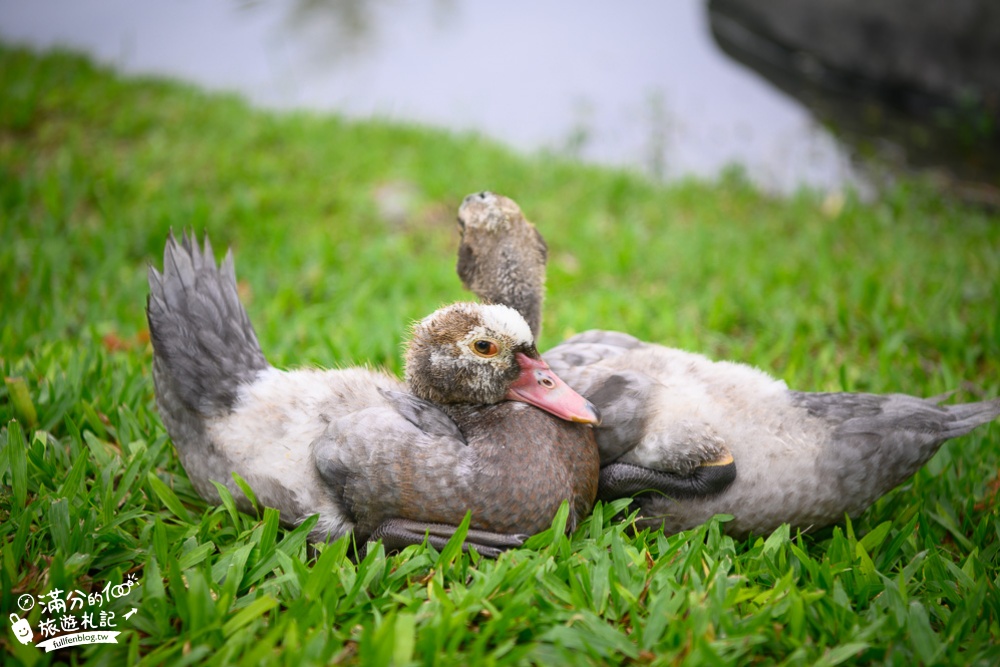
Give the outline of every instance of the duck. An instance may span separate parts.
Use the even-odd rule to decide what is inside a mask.
[[[255,508],[234,479],[234,472],[248,484],[260,505],[279,510],[281,524],[293,528],[314,514],[319,517],[309,536],[311,542],[330,541],[351,533],[363,550],[377,539],[390,551],[426,541],[440,550],[449,541],[469,511],[471,518],[463,549],[475,548],[482,556],[494,557],[550,526],[562,502],[569,502],[568,531],[589,514],[596,498],[599,457],[592,427],[601,421],[595,406],[567,386],[541,359],[526,321],[516,310],[500,304],[454,303],[413,324],[404,357],[404,378],[366,367],[281,370],[268,363],[238,293],[232,250],[218,265],[207,234],[200,248],[195,236],[184,233],[179,243],[171,231],[165,245],[162,272],[150,265],[146,311],[153,353],[152,372],[157,409],[193,487],[207,503],[221,504],[219,485],[229,491],[241,511],[252,514]]]
[[[591,330],[573,336],[544,353],[543,357],[567,384],[594,403],[603,416],[595,432],[601,458],[598,498],[633,498],[639,526],[675,533],[693,528],[722,513],[732,518],[722,526],[733,537],[768,534],[784,524],[807,533],[857,516],[920,469],[948,439],[959,437],[1000,416],[1000,399],[942,406],[945,396],[924,398],[903,394],[796,391],[761,370],[739,362],[711,360],[704,355],[647,342],[620,331]],[[519,308],[538,338],[548,246],[512,199],[486,191],[467,196],[457,212],[460,236],[457,271],[464,286],[488,302]]]

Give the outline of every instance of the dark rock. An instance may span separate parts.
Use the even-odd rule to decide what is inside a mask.
[[[885,96],[906,104],[946,101],[955,104],[980,104],[1000,118],[1000,4],[989,0],[807,0],[709,0],[709,11],[717,37],[719,22],[734,21],[744,29],[772,43],[774,49],[791,53],[803,75],[840,81],[841,85],[881,90]]]

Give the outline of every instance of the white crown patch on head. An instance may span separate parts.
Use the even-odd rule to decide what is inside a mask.
[[[522,316],[516,310],[504,305],[492,304],[482,306],[482,322],[488,329],[511,336],[519,344],[530,344],[534,342],[529,326]]]

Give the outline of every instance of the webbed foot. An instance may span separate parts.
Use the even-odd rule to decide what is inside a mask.
[[[698,467],[689,475],[678,475],[673,473],[655,470],[627,463],[611,463],[601,468],[598,489],[598,499],[606,501],[624,497],[629,497],[646,492],[657,492],[673,498],[686,499],[715,495],[723,491],[736,477],[736,465],[730,456],[728,461]]]
[[[368,544],[380,539],[387,551],[400,550],[413,544],[422,544],[425,540],[436,549],[442,550],[458,528],[454,525],[422,522],[404,519],[388,519],[374,530],[368,539]],[[530,536],[521,534],[505,534],[477,529],[469,529],[462,547],[467,552],[473,546],[481,556],[496,558],[505,550],[520,546]],[[367,550],[367,542],[361,549]]]

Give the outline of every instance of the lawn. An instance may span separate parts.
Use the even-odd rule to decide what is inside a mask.
[[[349,561],[347,540],[310,550],[303,528],[282,530],[272,510],[250,518],[229,507],[209,507],[194,493],[155,410],[144,309],[147,264],[160,265],[167,230],[208,231],[219,253],[232,246],[243,297],[269,360],[280,367],[370,364],[401,371],[400,350],[409,323],[447,302],[468,298],[454,273],[457,206],[467,193],[487,188],[514,197],[547,238],[551,257],[541,350],[589,327],[622,329],[648,340],[758,365],[800,389],[938,394],[954,389],[956,401],[1000,396],[1000,215],[943,201],[919,183],[903,182],[873,201],[803,192],[782,200],[757,192],[737,168],[714,182],[655,183],[635,173],[580,165],[551,155],[522,156],[476,136],[319,114],[261,112],[242,101],[163,81],[123,78],[67,53],[40,55],[0,46],[0,538],[0,613],[26,616],[39,642],[44,601],[73,594],[88,601],[66,611],[103,613],[118,642],[44,652],[5,630],[0,641],[6,664],[427,664],[1000,664],[1000,423],[991,424],[946,445],[920,472],[851,523],[805,536],[784,529],[739,542],[722,534],[723,518],[679,535],[635,531],[610,519],[623,505],[601,507],[570,537],[555,527],[495,561],[417,546],[389,556],[377,547],[359,564]],[[17,606],[23,594],[38,600],[27,613]]]

